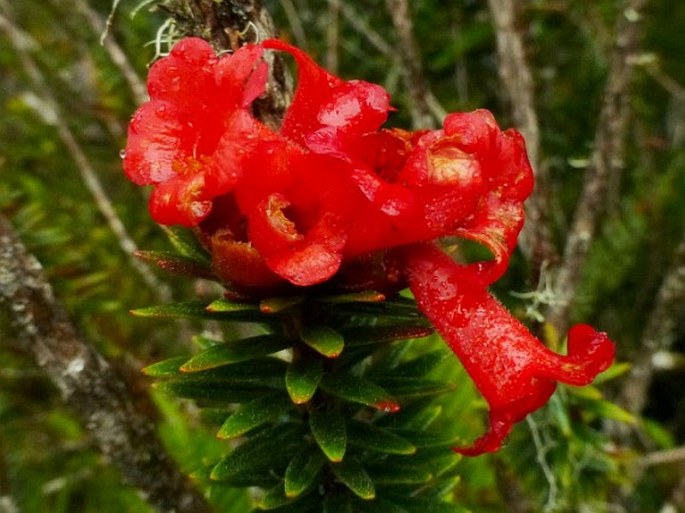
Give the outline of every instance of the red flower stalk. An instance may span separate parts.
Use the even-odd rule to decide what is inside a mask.
[[[548,350],[486,292],[486,288],[505,272],[524,219],[523,203],[532,190],[533,178],[522,137],[514,130],[501,131],[489,111],[448,114],[441,130],[411,132],[395,129],[380,129],[391,109],[387,92],[380,86],[361,81],[345,81],[324,71],[302,51],[275,39],[244,47],[218,59],[208,44],[198,38],[184,39],[151,68],[148,85],[151,100],[139,109],[131,122],[123,168],[136,184],[154,186],[149,211],[157,222],[195,227],[210,250],[216,274],[237,289],[253,294],[267,294],[284,287],[304,287],[329,282],[344,288],[369,286],[396,290],[407,278],[421,309],[439,329],[490,405],[490,431],[469,449],[457,449],[466,455],[496,450],[514,423],[544,404],[554,390],[556,381],[579,385],[587,384],[611,363],[614,347],[607,337],[586,326],[574,327],[569,336],[569,356],[562,357]],[[265,91],[267,69],[261,57],[265,48],[289,52],[298,63],[298,89],[278,132],[270,129],[253,117],[250,104]],[[490,249],[495,259],[464,266],[454,262],[428,242],[446,236],[457,236],[475,241]]]

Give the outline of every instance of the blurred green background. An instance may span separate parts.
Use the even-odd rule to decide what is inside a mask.
[[[100,43],[102,25],[112,8],[108,0],[0,0],[0,210],[11,219],[26,245],[40,259],[57,294],[86,338],[112,360],[133,368],[187,351],[192,325],[131,318],[130,308],[213,293],[194,284],[145,270],[130,257],[131,244],[144,249],[167,249],[163,234],[148,217],[143,192],[123,177],[119,154],[125,143],[126,125],[139,100],[146,69],[156,55],[155,34],[171,32],[164,13],[148,2],[121,0],[104,44],[116,44],[123,61]],[[609,401],[620,397],[629,375],[621,365],[598,389],[562,389],[547,407],[520,425],[501,454],[462,461],[462,480],[455,500],[476,512],[514,511],[515,503],[533,512],[685,511],[685,457],[654,464],[655,455],[668,455],[685,442],[685,315],[681,289],[679,302],[670,306],[674,326],[660,359],[654,359],[654,374],[644,415],[635,418]],[[631,56],[630,113],[624,138],[625,154],[610,184],[598,230],[580,278],[571,318],[607,330],[618,343],[619,361],[629,362],[645,353],[643,332],[685,229],[685,2],[654,0],[645,5],[640,50]],[[522,3],[522,28],[535,84],[537,114],[541,130],[541,165],[549,172],[550,228],[558,252],[562,251],[593,145],[619,16],[629,15],[616,0],[532,0]],[[4,313],[0,311],[0,497],[8,493],[22,512],[141,512],[148,507],[93,448],[86,432],[32,360],[14,346]],[[378,82],[388,88],[398,109],[390,123],[410,128],[410,100],[396,53],[395,30],[384,1],[265,0],[283,37],[307,49],[319,62],[334,65],[341,76]],[[487,3],[473,0],[414,0],[410,7],[426,83],[444,111],[490,108],[504,127],[512,122],[499,78],[495,33]],[[182,467],[190,472],[203,456],[226,450],[188,407],[159,396],[159,429]],[[447,407],[470,439],[482,429],[482,405],[454,362],[446,369],[460,385]],[[495,292],[522,318],[531,301],[509,295],[538,289],[521,255]],[[247,512],[245,497],[214,489],[212,499],[223,511]],[[638,431],[639,436],[616,437],[615,421]]]

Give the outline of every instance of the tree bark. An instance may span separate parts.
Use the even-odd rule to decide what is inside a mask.
[[[210,513],[210,506],[175,465],[155,433],[155,426],[145,411],[146,397],[140,399],[116,370],[92,347],[82,338],[55,297],[38,261],[24,247],[7,219],[0,215],[0,305],[8,311],[11,325],[16,335],[18,347],[33,356],[38,364],[61,393],[64,400],[80,417],[101,451],[121,472],[126,481],[140,491],[148,502],[160,513]]]
[[[562,262],[557,274],[555,288],[557,300],[548,313],[548,322],[561,334],[566,332],[577,286],[601,214],[604,210],[611,175],[621,169],[625,151],[625,134],[630,112],[629,97],[633,68],[630,59],[638,49],[642,16],[641,11],[648,0],[626,0],[617,17],[615,44],[610,63],[610,69],[595,136],[594,148],[585,177],[583,188],[566,241]]]
[[[540,270],[544,262],[553,263],[557,260],[557,253],[553,241],[548,219],[549,205],[549,176],[541,160],[540,131],[535,102],[535,90],[532,71],[526,55],[524,28],[521,18],[521,0],[489,0],[488,3],[495,31],[499,65],[498,70],[510,110],[513,124],[521,132],[525,139],[528,156],[536,178],[535,190],[525,205],[527,220],[520,235],[519,244],[531,264],[534,281],[538,281]]]

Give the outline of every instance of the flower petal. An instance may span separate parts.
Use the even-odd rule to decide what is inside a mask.
[[[354,145],[364,134],[376,131],[385,121],[390,108],[389,95],[381,86],[363,81],[344,81],[330,74],[320,67],[303,51],[279,40],[269,39],[262,43],[263,47],[289,52],[298,62],[298,84],[294,99],[286,114],[280,133],[317,153],[326,154],[334,154],[340,158],[346,159]]]
[[[261,58],[264,50],[261,46],[253,45],[246,45],[236,50],[233,54],[223,56],[218,62],[213,70],[217,88],[221,93],[223,109],[240,108],[244,109],[249,108],[253,101],[264,93],[268,76],[268,66]]]
[[[190,37],[181,40],[173,46],[169,55],[157,61],[151,66],[148,76],[148,89],[151,99],[167,101],[192,114],[207,107],[217,95],[213,73],[213,69],[217,62],[217,58],[213,49],[207,42],[200,38]]]
[[[490,430],[470,447],[454,449],[462,454],[471,455],[497,450],[514,424],[543,405],[555,390],[557,381],[574,385],[589,384],[597,374],[610,366],[614,355],[614,346],[606,335],[584,325],[573,328],[569,335],[569,355],[562,356],[549,350],[486,291],[487,278],[481,275],[478,265],[464,266],[456,263],[447,255],[432,245],[415,245],[406,250],[410,286],[419,306],[432,322],[461,361],[473,381],[490,406]]]
[[[128,130],[128,137],[123,164],[124,170],[130,180],[139,185],[157,184],[177,176],[173,165],[178,159],[183,159],[188,155],[191,144],[192,136],[186,123],[181,119],[181,115],[174,105],[167,102],[153,100],[140,107],[130,122]]]

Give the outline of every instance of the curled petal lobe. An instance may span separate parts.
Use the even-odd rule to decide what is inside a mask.
[[[157,61],[152,65],[148,77],[148,89],[151,99],[170,102],[190,113],[206,108],[216,94],[213,73],[217,58],[213,49],[207,42],[199,38],[185,38],[178,42],[172,49],[168,56]]]
[[[340,266],[350,229],[350,222],[363,198],[349,178],[350,169],[347,163],[326,155],[315,155],[304,152],[298,146],[294,147],[277,143],[267,146],[264,153],[257,152],[256,158],[247,169],[245,179],[236,190],[237,203],[246,216],[248,223],[249,239],[263,256],[271,269],[295,285],[306,286],[322,282],[333,276]]]
[[[245,45],[232,54],[219,59],[213,71],[217,89],[221,92],[221,102],[224,109],[235,108],[247,109],[253,101],[264,93],[268,76],[268,68],[265,62],[261,59],[263,52],[263,47],[255,45]]]
[[[271,39],[263,42],[264,47],[288,52],[296,59],[298,66],[298,86],[293,101],[286,114],[280,133],[318,153],[335,154],[344,159],[364,134],[376,131],[385,121],[390,108],[388,93],[380,86],[362,81],[344,81],[330,74],[321,68],[303,51],[279,40]]]
[[[545,404],[555,389],[557,381],[573,385],[585,385],[592,381],[597,374],[610,366],[614,355],[614,346],[606,335],[584,325],[574,327],[569,333],[569,355],[563,356],[552,352],[537,339],[496,300],[488,293],[477,266],[464,266],[456,263],[433,245],[418,245],[406,250],[410,286],[421,309],[433,323],[460,360],[489,405],[490,430],[470,447],[454,449],[462,454],[473,455],[497,450],[515,423]]]

